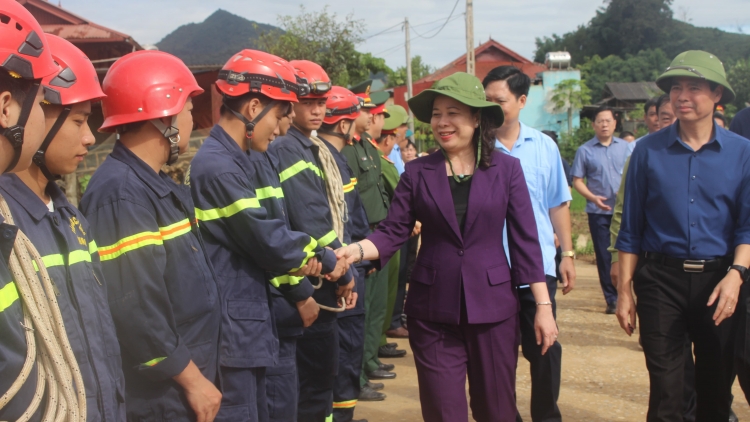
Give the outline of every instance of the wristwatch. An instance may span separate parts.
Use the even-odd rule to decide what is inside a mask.
[[[746,280],[748,273],[748,268],[740,265],[730,265],[727,271],[728,272],[732,270],[733,269],[739,272],[740,276],[743,281]]]
[[[564,251],[561,253],[561,257],[570,257],[574,259],[576,258],[576,256],[575,251],[571,251]]]

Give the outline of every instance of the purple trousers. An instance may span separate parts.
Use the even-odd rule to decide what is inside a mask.
[[[518,316],[514,316],[498,323],[478,324],[462,323],[458,325],[436,323],[409,317],[409,339],[416,365],[423,419],[430,422],[468,422],[468,410],[465,387],[468,374],[470,403],[473,418],[477,421],[500,422],[514,422],[516,417],[515,390],[515,379],[519,345]]]

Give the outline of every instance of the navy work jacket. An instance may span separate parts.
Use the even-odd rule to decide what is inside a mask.
[[[335,250],[343,246],[334,231],[322,166],[318,158],[318,146],[296,128],[292,126],[285,136],[277,138],[271,145],[269,152],[278,160],[280,168],[279,175],[292,228],[308,234],[317,240],[318,244],[329,247]],[[315,291],[313,296],[318,303],[331,307],[338,307],[337,285],[346,285],[353,280],[353,267],[335,283],[324,280],[321,288]],[[322,310],[316,322],[322,323],[334,320],[337,316],[329,311]],[[320,283],[316,277],[311,283]]]
[[[126,386],[126,403],[129,420],[191,420],[195,419],[181,387],[171,378],[181,373],[192,360],[208,380],[215,381],[217,372],[217,350],[220,322],[220,313],[217,285],[194,214],[194,207],[187,187],[178,185],[164,173],[155,171],[118,141],[110,155],[92,177],[81,203],[81,210],[89,221],[98,250],[109,294],[110,307],[120,341]]]
[[[50,211],[40,198],[14,174],[0,175],[0,189],[8,204],[15,222],[36,247],[52,281],[68,338],[82,374],[87,397],[87,421],[125,421],[124,389],[119,346],[108,304],[107,294],[96,245],[91,235],[88,222],[74,206],[70,204],[60,188],[53,182],[48,183],[47,193],[52,199],[54,211]]]
[[[197,216],[204,234],[210,258],[216,269],[222,296],[222,335],[220,347],[220,363],[224,366],[242,368],[266,367],[274,365],[278,355],[278,334],[270,308],[270,285],[275,286],[289,299],[295,302],[309,298],[313,288],[302,279],[288,274],[305,265],[310,258],[318,257],[322,263],[324,272],[332,272],[336,262],[335,253],[319,246],[317,242],[306,234],[289,230],[285,220],[272,217],[259,198],[278,196],[281,192],[277,185],[258,185],[254,183],[274,183],[270,176],[263,181],[257,172],[265,172],[255,159],[256,154],[244,152],[218,124],[211,131],[191,163],[188,180],[195,203]]]

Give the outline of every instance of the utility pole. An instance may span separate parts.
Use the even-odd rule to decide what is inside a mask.
[[[410,40],[409,21],[407,16],[404,23],[405,35],[406,68],[407,76],[406,74],[407,82],[407,96],[406,100],[410,99],[413,95],[412,74],[412,63],[410,51]],[[414,143],[414,117],[410,108],[409,111],[409,129],[412,133],[410,140]]]
[[[472,75],[475,75],[475,63],[474,40],[473,13],[473,0],[466,0],[466,35],[467,51],[466,58],[467,68],[466,72]]]

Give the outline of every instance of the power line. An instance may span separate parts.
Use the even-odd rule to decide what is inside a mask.
[[[367,40],[376,36],[384,34],[388,32],[394,32],[396,31],[389,31],[403,24],[404,23],[400,22],[380,32],[368,36],[363,39],[366,40]]]
[[[450,14],[443,24],[437,31],[436,33],[430,36],[425,36],[420,34],[416,31],[414,31],[417,36],[421,38],[428,39],[429,39],[433,38],[439,34],[442,30],[446,26],[453,16],[453,15],[460,0],[456,0],[456,2]]]
[[[401,28],[395,30],[393,29],[403,25],[403,21],[396,24],[377,33],[367,36],[362,40],[365,41],[377,36],[395,32],[402,30]],[[439,22],[441,22],[445,19],[441,18],[433,21],[423,23],[415,25],[410,25],[411,28],[423,26],[433,24]],[[458,3],[458,0],[454,6],[453,10],[447,19],[451,21],[457,19],[455,18],[451,20],[452,13],[453,14]],[[425,32],[430,32],[435,29],[432,29]],[[444,25],[448,23],[449,22],[445,22]],[[434,37],[436,34],[430,37]],[[419,36],[423,38],[425,37]]]
[[[403,43],[400,43],[387,49],[381,52],[372,55],[375,56],[380,56],[387,53],[392,53],[390,52],[396,51],[401,48],[405,46],[404,45]]]

